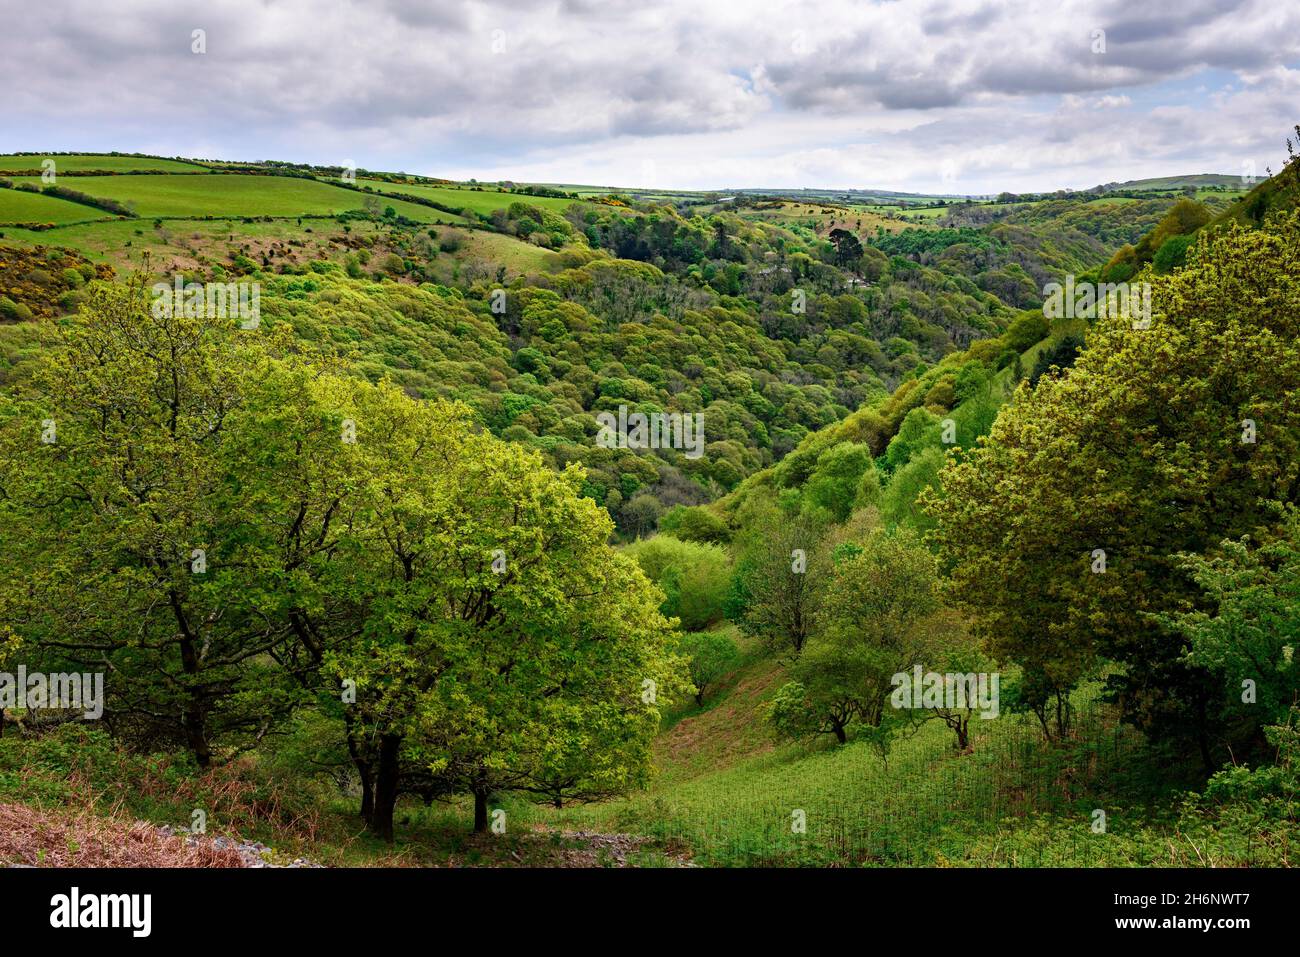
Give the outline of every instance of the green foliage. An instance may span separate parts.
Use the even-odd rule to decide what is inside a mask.
[[[292,707],[317,707],[344,718],[349,750],[374,800],[369,822],[388,839],[399,789],[457,793],[516,789],[558,800],[605,795],[644,782],[659,708],[687,687],[656,592],[633,562],[607,544],[612,528],[605,512],[579,492],[586,478],[578,465],[556,473],[535,453],[475,430],[464,405],[415,401],[389,382],[371,385],[340,364],[310,363],[287,350],[289,326],[250,334],[228,320],[170,315],[150,308],[141,286],[97,284],[81,313],[62,327],[32,378],[32,397],[0,402],[0,507],[7,528],[23,530],[1,541],[0,610],[44,660],[113,668],[107,709],[124,729],[141,727],[153,747],[174,739],[204,768],[286,719]],[[338,682],[356,694],[339,713]]]
[[[908,462],[912,457],[923,449],[940,447],[941,425],[939,416],[925,408],[915,408],[906,415],[897,434],[890,442],[883,459],[883,467],[891,472]]]
[[[1153,258],[1153,265],[1156,272],[1162,274],[1181,267],[1185,264],[1188,250],[1195,243],[1195,237],[1190,235],[1171,236],[1159,248]]]
[[[1183,198],[1174,203],[1157,224],[1154,229],[1140,240],[1133,249],[1132,257],[1112,260],[1110,272],[1119,272],[1115,267],[1131,261],[1136,268],[1148,262],[1172,239],[1179,237],[1188,237],[1210,221],[1211,215],[1205,206],[1191,199]],[[1166,255],[1166,262],[1169,269],[1179,264],[1175,260],[1187,249],[1185,244],[1180,248],[1176,244]]]
[[[688,661],[688,672],[695,689],[695,698],[697,705],[702,703],[708,688],[734,669],[740,658],[739,648],[733,638],[720,631],[706,632],[688,632],[682,635],[677,646],[678,653]]]
[[[1205,610],[1193,610],[1165,618],[1188,640],[1187,661],[1222,676],[1228,688],[1241,693],[1227,696],[1231,721],[1259,727],[1281,724],[1292,707],[1300,681],[1300,657],[1294,653],[1300,645],[1300,519],[1293,510],[1279,534],[1254,547],[1248,539],[1223,542],[1219,555],[1187,555],[1185,566],[1204,595]]]
[[[1054,369],[1058,371],[1068,369],[1073,365],[1084,345],[1084,340],[1078,336],[1068,335],[1053,344],[1039,351],[1029,375],[1028,380],[1031,386],[1036,385],[1040,379]]]
[[[242,734],[283,713],[292,698],[268,660],[285,638],[277,626],[264,623],[255,599],[262,574],[274,574],[275,560],[247,530],[284,518],[277,514],[257,515],[255,501],[240,493],[238,477],[257,470],[256,459],[240,458],[225,438],[246,393],[282,368],[264,349],[237,334],[230,321],[153,315],[139,285],[96,285],[74,320],[59,326],[32,379],[33,395],[27,400],[0,399],[0,484],[7,492],[0,504],[6,526],[23,533],[4,537],[0,577],[0,617],[18,624],[32,643],[86,665],[119,669],[136,680],[116,682],[110,709],[155,723],[161,740],[186,744],[202,767],[209,763],[213,736]]]
[[[837,523],[846,520],[855,507],[865,482],[869,488],[868,473],[874,473],[875,466],[868,447],[861,443],[841,443],[821,454],[804,490],[806,503],[829,513]]]
[[[759,637],[768,647],[798,654],[814,629],[827,581],[828,553],[824,547],[825,523],[819,516],[806,512],[790,515],[769,502],[758,502],[748,515],[744,535],[739,545],[735,584],[728,600],[729,613],[745,633]]]
[[[940,474],[949,461],[945,453],[940,447],[930,447],[920,451],[894,473],[880,495],[879,506],[882,519],[888,527],[906,526],[923,531],[933,528],[934,522],[918,501],[925,489],[938,489],[940,482]]]
[[[876,531],[851,553],[841,552],[833,564],[818,626],[789,670],[792,680],[774,699],[771,720],[779,732],[792,736],[831,734],[843,745],[850,724],[856,720],[875,730],[887,720],[901,720],[901,714],[887,706],[893,675],[924,663],[925,653],[939,628],[938,577],[934,559],[911,532],[888,533]],[[888,739],[882,735],[876,739],[883,744]]]
[[[889,255],[902,255],[913,256],[940,251],[957,244],[962,244],[977,249],[988,249],[995,246],[996,242],[986,232],[971,227],[933,229],[927,228],[910,228],[898,233],[878,236],[872,240],[872,245]]]
[[[1294,500],[1300,423],[1288,398],[1300,385],[1300,302],[1297,297],[1299,223],[1294,215],[1273,232],[1230,230],[1207,237],[1194,265],[1155,280],[1151,328],[1137,329],[1124,317],[1099,321],[1068,378],[1044,378],[1031,393],[1023,387],[999,418],[986,444],[943,474],[944,495],[928,499],[939,524],[936,540],[958,597],[996,653],[1020,663],[1040,691],[1040,704],[1058,702],[1101,655],[1128,666],[1110,680],[1126,701],[1125,716],[1169,740],[1187,736],[1210,745],[1231,743],[1219,716],[1228,692],[1222,676],[1182,660],[1182,636],[1152,626],[1151,614],[1189,612],[1202,591],[1181,566],[1178,554],[1206,554],[1226,538],[1237,539],[1277,524],[1277,504]],[[1243,441],[1247,419],[1263,429],[1257,442]]]
[[[668,510],[659,519],[659,530],[684,541],[707,543],[722,543],[730,540],[730,531],[725,522],[711,511],[703,507],[690,507],[679,505]]]
[[[625,549],[626,554],[634,558],[649,579],[659,585],[665,596],[661,608],[664,615],[678,619],[685,631],[700,631],[722,619],[724,603],[731,584],[731,563],[726,551],[717,545],[680,540],[669,535],[659,535],[632,544]]]

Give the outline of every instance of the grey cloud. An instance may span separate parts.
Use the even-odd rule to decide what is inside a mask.
[[[1000,142],[986,120],[965,126],[991,100],[1009,116],[1026,114],[1026,98],[1093,93],[1159,83],[1210,67],[1257,72],[1300,59],[1300,10],[1291,4],[1250,0],[1194,0],[1149,14],[1130,1],[912,0],[870,5],[853,0],[552,0],[548,2],[404,0],[233,0],[219,5],[178,0],[68,0],[56,16],[30,17],[27,0],[0,0],[0,84],[7,92],[0,133],[15,148],[40,148],[30,138],[58,126],[81,138],[113,132],[130,141],[99,145],[130,150],[143,138],[171,153],[200,142],[265,157],[283,148],[324,150],[323,160],[367,148],[381,154],[525,157],[551,150],[587,150],[614,140],[745,135],[790,115],[849,131],[861,120],[897,111],[943,117],[937,129],[961,129],[971,142]],[[1071,142],[1060,119],[1027,123],[1048,144]],[[191,29],[208,30],[208,53],[200,58],[189,53]],[[1186,134],[1183,119],[1153,126],[1173,143]],[[1090,51],[1090,31],[1107,30],[1107,52],[1099,57]],[[492,52],[493,30],[504,30],[505,52]],[[825,133],[829,150],[844,134]]]

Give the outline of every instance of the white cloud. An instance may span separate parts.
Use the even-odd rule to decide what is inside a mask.
[[[22,0],[0,0],[0,82],[6,90],[0,149],[116,149],[335,162],[352,156],[360,165],[450,175],[654,185],[867,186],[971,192],[1081,185],[1144,174],[1238,169],[1243,158],[1271,163],[1293,118],[1300,44],[1300,7],[1261,0],[1194,0],[1147,15],[1128,0],[1007,0],[910,0],[872,5],[855,0],[574,0],[431,3],[420,0],[233,0],[219,5],[173,0],[69,0],[55,17],[34,17]],[[208,53],[190,53],[190,32],[207,30]],[[1239,82],[1231,91],[1209,96],[1195,86],[1220,87],[1223,74]],[[661,183],[634,183],[648,160]],[[1093,31],[1106,31],[1106,53],[1093,53]]]

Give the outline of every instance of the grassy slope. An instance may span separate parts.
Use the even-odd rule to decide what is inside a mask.
[[[529,817],[564,826],[651,834],[667,847],[689,847],[698,863],[709,865],[940,864],[964,860],[982,840],[1006,828],[1015,829],[1029,812],[1052,811],[1068,818],[1063,837],[1080,863],[1092,861],[1090,810],[1096,806],[1116,807],[1115,795],[1105,784],[1131,756],[1136,738],[1116,728],[1089,688],[1077,697],[1084,716],[1077,739],[1058,749],[1042,748],[1034,719],[1021,714],[974,722],[975,746],[968,754],[955,752],[951,732],[934,720],[897,739],[887,757],[862,740],[838,748],[824,741],[807,744],[777,743],[763,723],[764,706],[784,680],[784,670],[776,660],[752,654],[699,708],[692,705],[670,719],[655,751],[660,773],[648,791],[616,802],[555,812],[533,808]],[[807,833],[794,834],[791,824],[794,811],[806,813]]]
[[[0,155],[0,171],[11,170],[42,170],[42,160],[54,159],[56,173],[72,173],[84,171],[112,171],[157,170],[162,172],[207,173],[206,167],[190,163],[162,158],[134,156],[114,156],[101,154],[47,155]]]
[[[555,271],[558,267],[559,257],[556,253],[511,236],[483,231],[464,233],[464,244],[457,258],[467,261],[479,260],[497,265],[504,265],[511,273],[531,273]]]
[[[575,200],[544,197],[538,197],[486,189],[480,191],[465,187],[439,187],[420,185],[411,185],[373,180],[358,179],[357,186],[370,186],[377,191],[391,193],[404,193],[429,199],[454,207],[461,207],[476,213],[489,214],[495,210],[508,208],[514,201],[562,212]]]
[[[886,217],[865,206],[852,207],[794,202],[785,202],[771,208],[742,208],[737,212],[743,218],[757,220],[784,226],[805,226],[824,236],[829,234],[832,229],[841,228],[863,235],[873,235],[879,227],[889,232],[901,231],[906,225],[897,219]],[[724,204],[716,208],[726,211],[728,207]]]
[[[1132,190],[1150,190],[1179,189],[1191,186],[1197,187],[1218,186],[1233,188],[1239,187],[1241,183],[1241,176],[1233,174],[1186,174],[1129,181],[1118,184],[1116,188]]]
[[[134,205],[135,212],[142,217],[331,215],[363,208],[365,194],[308,179],[249,175],[188,175],[146,174],[117,177],[61,177],[59,184],[91,195]],[[380,199],[383,206],[392,205],[400,214],[421,222],[447,221],[455,217],[431,208],[395,200]]]
[[[70,223],[104,218],[107,214],[101,210],[62,199],[15,189],[0,189],[0,224],[19,223]]]
[[[1294,170],[1290,176],[1276,175],[1260,182],[1213,218],[1210,225],[1215,227],[1232,223],[1245,226],[1254,226],[1258,224],[1256,217],[1262,217],[1273,212],[1288,210],[1295,208],[1300,197],[1295,186]]]

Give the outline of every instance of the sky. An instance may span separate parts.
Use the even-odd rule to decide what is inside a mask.
[[[1289,0],[1184,0],[1145,4],[1127,0],[888,0],[586,0],[447,2],[436,0],[81,0],[0,0],[0,151],[121,151],[238,160],[275,159],[449,177],[651,188],[869,188],[965,194],[1053,190],[1154,176],[1206,172],[1242,175],[1281,167],[1287,137],[1300,120],[1300,2]]]

